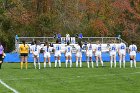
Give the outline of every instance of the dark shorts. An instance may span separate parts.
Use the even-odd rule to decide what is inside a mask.
[[[24,57],[28,56],[28,53],[20,53],[20,56],[24,56]]]
[[[0,61],[4,60],[3,59],[2,56],[4,55],[0,54]]]

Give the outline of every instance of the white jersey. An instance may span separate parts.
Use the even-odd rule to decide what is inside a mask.
[[[31,45],[30,48],[30,52],[31,54],[33,50],[33,46],[35,45]]]
[[[110,45],[110,52],[116,52],[117,50],[117,48],[115,44],[111,44],[113,45]]]
[[[72,54],[72,47],[68,45],[68,46],[65,47],[66,55],[64,56],[71,56]]]
[[[120,43],[119,47],[118,47],[120,51],[125,50],[126,50],[126,45],[124,43]]]
[[[115,44],[111,44],[113,45],[110,45],[110,56],[115,55],[116,55],[117,49],[116,45]]]
[[[95,56],[101,56],[102,48],[101,44],[97,44],[95,50],[96,48]]]
[[[44,53],[44,57],[50,57],[50,51],[51,51],[50,47],[45,46],[43,47]]]
[[[43,47],[44,53],[50,53],[51,50],[50,47],[45,46]]]
[[[55,52],[55,54],[54,52],[55,56],[61,56],[61,45],[60,44],[56,44],[56,46],[55,44],[53,48]]]
[[[93,53],[93,47],[90,43],[89,45],[88,43],[86,51],[86,55],[92,57]]]
[[[39,55],[41,47],[38,45],[33,45],[31,51],[32,49],[33,54],[39,57]]]
[[[87,44],[87,51],[89,52],[93,52],[93,47],[90,43],[88,46]]]
[[[136,55],[137,47],[137,46],[133,44],[134,45],[130,45],[129,47],[130,53],[130,55]]]
[[[102,51],[102,47],[101,44],[97,44],[96,46],[96,50],[97,52],[101,52]]]
[[[77,50],[76,55],[78,57],[82,57],[82,49],[79,45],[77,46],[76,47],[76,52]]]
[[[118,47],[119,53],[125,55],[126,53],[126,45],[124,43],[120,43],[120,45]]]

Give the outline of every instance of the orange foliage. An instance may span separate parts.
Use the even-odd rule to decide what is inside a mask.
[[[102,20],[97,19],[91,22],[92,23],[92,27],[96,30],[101,32],[100,33],[104,36],[108,34],[108,30]]]

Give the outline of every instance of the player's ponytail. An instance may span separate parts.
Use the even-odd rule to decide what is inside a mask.
[[[49,43],[47,42],[45,42],[45,46],[49,47]]]
[[[35,46],[37,47],[37,41],[34,41]]]
[[[22,42],[25,48],[25,41],[22,41]]]
[[[82,49],[82,43],[80,42],[78,42],[78,44]]]
[[[34,40],[31,44],[32,45],[36,44],[35,43]]]
[[[68,40],[67,45],[69,45],[70,44]]]

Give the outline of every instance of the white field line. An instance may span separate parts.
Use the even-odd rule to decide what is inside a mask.
[[[121,75],[125,75],[123,76],[129,75],[140,74],[140,72],[132,72],[134,73],[130,73],[118,74],[106,74],[100,75],[88,76],[85,77],[90,77],[92,78],[93,77],[104,77],[104,80],[106,76],[110,76]],[[41,77],[43,78],[20,78],[6,79],[3,80],[12,80],[14,81],[15,80],[41,80],[46,78]],[[81,78],[86,78],[83,76],[73,76],[71,77],[61,77],[62,79],[66,79],[66,78],[70,79]],[[55,77],[51,77],[53,79],[57,79]]]
[[[8,85],[0,79],[0,83],[4,86],[9,89],[15,93],[20,93],[18,91]]]

